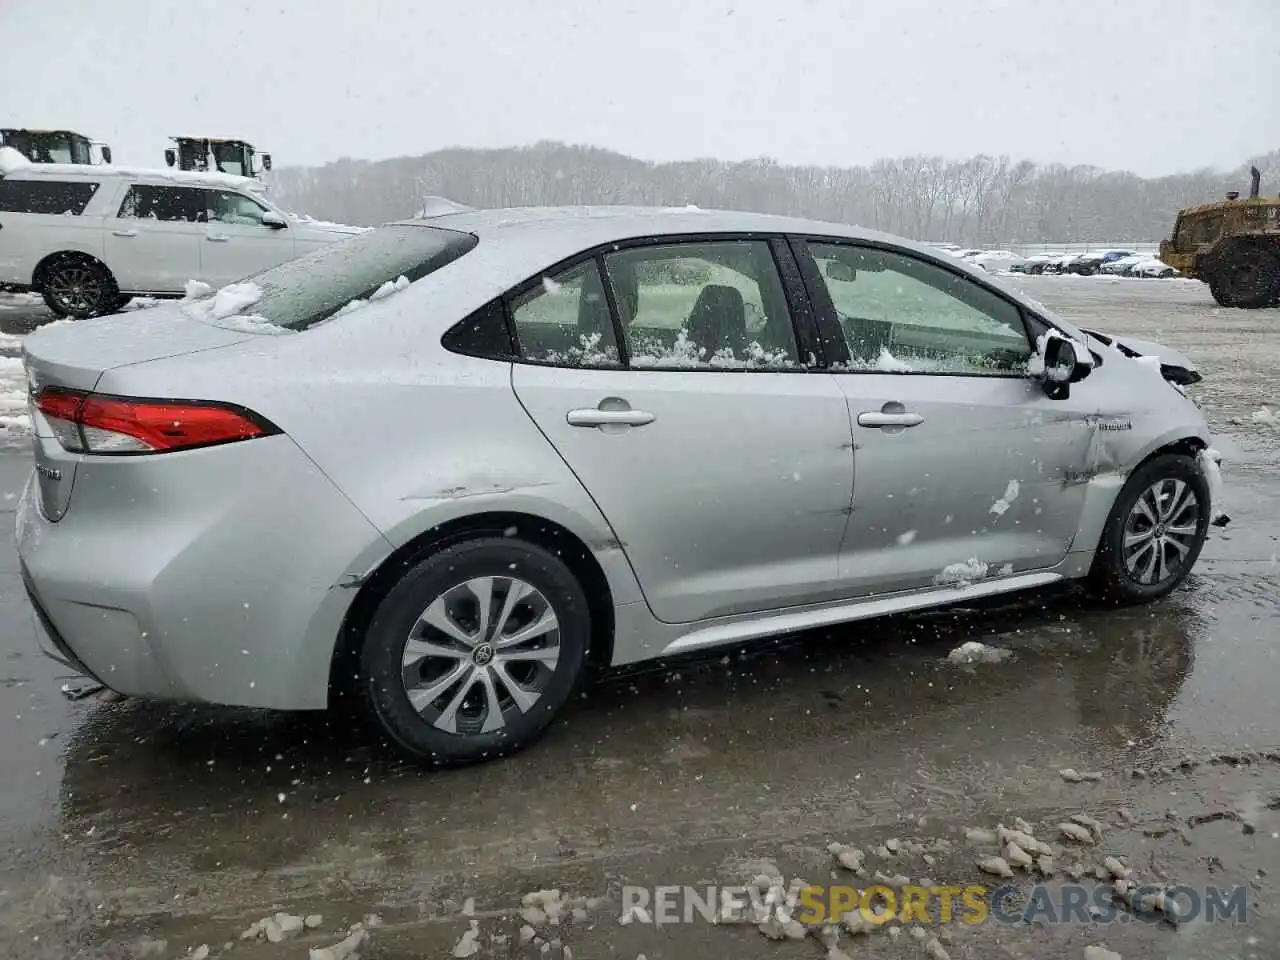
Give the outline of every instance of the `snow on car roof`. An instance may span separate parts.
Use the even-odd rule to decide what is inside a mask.
[[[24,179],[47,177],[59,179],[77,178],[102,179],[110,177],[121,177],[130,179],[163,180],[182,185],[225,187],[262,192],[266,189],[264,184],[254,178],[216,172],[185,171],[169,169],[124,167],[107,164],[92,165],[76,164],[45,164],[29,163],[16,169],[8,175]]]
[[[794,233],[831,236],[886,244],[921,253],[951,262],[944,253],[930,246],[896,236],[852,225],[760,213],[687,207],[608,206],[530,207],[465,211],[441,214],[430,218],[431,225],[475,234],[479,237],[518,234],[561,238],[580,249],[619,240],[658,236],[709,233]]]

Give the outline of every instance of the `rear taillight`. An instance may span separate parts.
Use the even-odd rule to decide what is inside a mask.
[[[209,446],[279,434],[280,429],[253,412],[236,405],[212,401],[143,399],[95,394],[55,387],[45,387],[34,396],[35,406],[44,416],[62,446],[68,451],[100,455],[132,455],[169,452]]]

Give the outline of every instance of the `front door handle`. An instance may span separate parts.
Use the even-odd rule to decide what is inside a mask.
[[[128,238],[136,237],[138,234],[137,230],[130,229],[128,230],[115,230],[111,232],[115,237]]]
[[[207,239],[212,242],[227,242],[230,238],[224,235],[208,235]]]
[[[858,415],[857,422],[859,426],[876,428],[885,427],[912,427],[921,424],[924,418],[918,413],[888,413],[876,411],[874,412],[863,412]]]
[[[564,416],[570,426],[642,426],[652,423],[657,417],[647,411],[641,410],[599,410],[595,407],[589,407],[584,410],[572,410]]]
[[[634,426],[642,426],[651,423],[656,419],[654,414],[642,410],[585,408],[567,411],[566,419],[570,425],[578,427],[600,427],[613,425]]]

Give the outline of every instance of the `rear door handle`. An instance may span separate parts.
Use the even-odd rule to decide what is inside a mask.
[[[139,233],[135,230],[131,229],[129,230],[117,230],[111,231],[115,237],[128,238],[136,237]]]
[[[570,425],[580,427],[597,427],[610,425],[642,426],[653,422],[656,418],[654,414],[645,411],[625,409],[619,410],[603,410],[595,408],[569,410],[565,418]]]
[[[918,413],[888,413],[876,411],[860,413],[857,418],[857,422],[860,426],[876,428],[883,427],[912,427],[921,424],[924,418]]]

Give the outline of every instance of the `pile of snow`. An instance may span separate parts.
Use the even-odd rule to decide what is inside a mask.
[[[21,357],[0,357],[0,447],[14,444],[25,440],[30,430],[26,376]],[[0,346],[7,346],[6,340],[18,342],[16,338],[5,336],[0,339]]]
[[[957,664],[998,663],[1012,655],[1010,650],[989,646],[976,641],[969,641],[954,649],[946,656],[949,662]]]
[[[385,299],[393,294],[408,288],[410,283],[405,276],[401,275],[393,281],[386,281],[367,299],[355,299],[348,302],[328,319],[331,320],[349,314],[366,306],[370,303]]]
[[[0,146],[0,176],[7,175],[31,165],[29,160],[20,152],[14,148],[7,146]]]
[[[182,312],[191,319],[209,323],[227,329],[256,334],[281,335],[294,332],[261,317],[243,312],[263,298],[263,291],[258,285],[250,281],[237,282],[220,288],[210,298],[207,284],[197,281],[188,281],[186,288],[188,297],[183,300]]]
[[[1280,413],[1274,411],[1264,405],[1259,410],[1255,411],[1251,414],[1251,420],[1256,423],[1276,428],[1280,428]]]
[[[1222,456],[1215,448],[1205,448],[1200,450],[1197,459],[1208,484],[1210,497],[1210,522],[1217,524],[1228,517],[1223,509],[1223,482],[1219,465]]]
[[[974,557],[965,561],[949,564],[933,578],[936,585],[966,586],[987,576],[988,570],[988,564]]]

